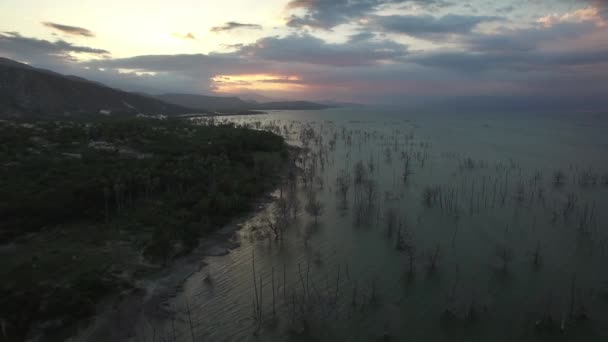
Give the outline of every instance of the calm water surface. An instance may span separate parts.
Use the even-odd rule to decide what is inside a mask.
[[[190,276],[184,285],[165,304],[167,316],[142,317],[136,340],[151,339],[153,326],[158,340],[174,341],[310,341],[352,341],[387,340],[404,341],[608,341],[608,249],[608,123],[605,117],[586,114],[559,115],[543,114],[448,114],[418,115],[368,108],[315,111],[272,112],[266,115],[223,118],[219,119],[260,129],[270,129],[286,137],[290,144],[308,147],[299,164],[306,172],[298,178],[297,191],[301,206],[295,219],[290,219],[280,243],[270,235],[266,218],[272,218],[273,204],[245,223],[235,238],[241,245],[224,256],[205,258],[208,265]],[[304,209],[312,191],[324,209],[317,222]],[[350,176],[346,202],[341,199],[336,181],[340,174]],[[355,165],[363,165],[363,182],[357,186]],[[402,178],[408,164],[407,182]]]

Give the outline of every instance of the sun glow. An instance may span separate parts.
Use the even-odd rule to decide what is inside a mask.
[[[264,91],[287,92],[298,92],[306,89],[307,85],[303,84],[301,79],[297,76],[264,74],[246,74],[242,75],[218,75],[212,78],[213,87],[216,92],[225,93],[237,93],[245,90],[250,91]]]

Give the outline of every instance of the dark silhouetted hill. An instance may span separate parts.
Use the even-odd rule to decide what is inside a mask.
[[[111,88],[104,85],[73,76],[62,75],[48,70],[39,69],[5,58],[0,58],[0,117],[19,117],[35,115],[68,115],[108,113],[115,114],[141,114],[153,115],[164,114],[168,115],[189,113],[193,111],[183,106],[165,103],[157,99]]]

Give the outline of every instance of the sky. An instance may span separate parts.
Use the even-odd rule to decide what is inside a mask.
[[[220,95],[259,94],[277,99],[298,99],[387,104],[434,103],[448,105],[468,104],[520,107],[565,107],[583,111],[607,109],[608,75],[608,0],[316,0],[145,0],[3,0],[0,4],[0,56],[63,73],[80,76],[126,90],[153,93],[175,92]]]

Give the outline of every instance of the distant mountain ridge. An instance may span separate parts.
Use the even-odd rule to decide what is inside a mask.
[[[151,115],[165,114],[169,115],[190,113],[194,110],[182,106],[165,103],[157,99],[119,90],[74,76],[67,76],[50,71],[36,68],[8,59],[0,57],[0,116],[7,117],[16,117],[32,115],[68,115],[108,113],[117,114],[137,114],[141,113]]]
[[[127,92],[76,76],[60,74],[49,70],[36,68],[7,58],[0,57],[0,117],[17,117],[37,115],[55,116],[95,114],[144,114],[148,115],[206,114],[218,113],[229,114],[251,113],[262,110],[315,110],[336,107],[336,105],[317,103],[306,101],[273,101],[269,98],[256,94],[244,94],[249,100],[244,100],[236,96],[228,97],[172,93],[157,95]],[[252,99],[265,100],[260,102]]]
[[[186,94],[173,93],[169,94],[164,94],[155,96],[156,98],[168,103],[193,108],[199,108],[217,112],[226,113],[230,112],[234,113],[243,112],[251,110],[319,110],[334,107],[336,106],[306,101],[277,101],[265,102],[245,101],[238,97],[226,97],[191,94]]]
[[[243,100],[237,97],[225,97],[191,94],[171,93],[166,94],[153,96],[153,97],[167,103],[198,109],[217,112],[233,112],[244,111],[254,109],[250,107],[257,105],[255,103],[243,101]]]
[[[256,109],[263,110],[316,110],[325,109],[333,107],[333,106],[312,102],[306,101],[276,101],[272,102],[260,103],[256,105]]]

